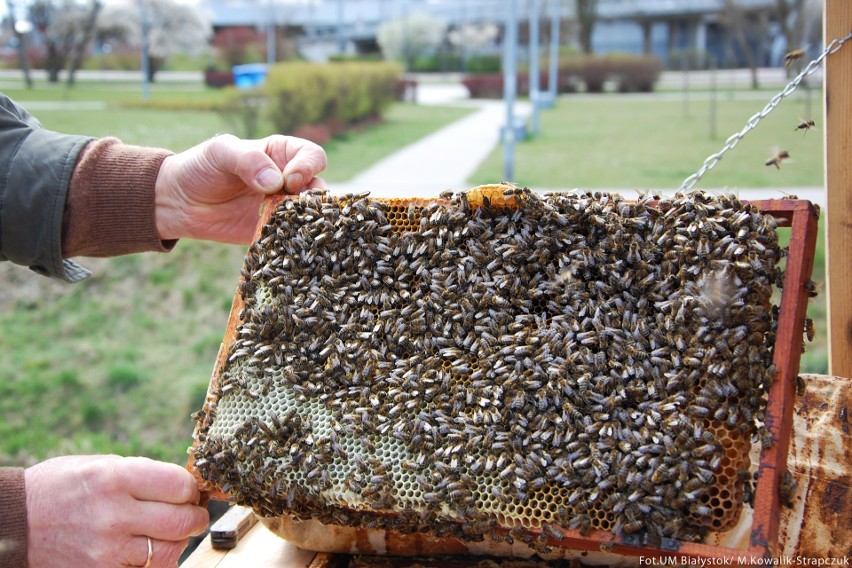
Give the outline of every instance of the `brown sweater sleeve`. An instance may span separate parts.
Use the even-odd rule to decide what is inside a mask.
[[[63,217],[62,236],[62,252],[64,258],[79,256],[107,257],[146,251],[169,251],[177,241],[163,241],[158,238],[155,222],[154,191],[156,178],[163,160],[172,153],[167,150],[126,145],[114,138],[103,138],[89,143],[80,154],[71,179]]]
[[[24,468],[0,468],[0,523],[0,568],[27,568],[27,526],[24,481]]]

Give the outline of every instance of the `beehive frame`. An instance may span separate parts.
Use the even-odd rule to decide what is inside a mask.
[[[782,292],[774,359],[778,372],[778,378],[771,387],[766,414],[766,424],[774,443],[762,453],[755,493],[755,508],[749,550],[731,549],[661,538],[651,542],[642,536],[624,534],[614,538],[609,531],[593,530],[584,536],[575,530],[565,530],[562,539],[549,538],[550,543],[561,548],[581,550],[596,550],[605,544],[608,551],[629,555],[664,556],[673,554],[709,558],[725,557],[735,561],[739,559],[762,557],[772,553],[778,532],[778,490],[780,475],[785,469],[792,419],[792,400],[800,356],[805,309],[808,296],[804,284],[810,277],[815,239],[817,214],[813,206],[807,202],[792,200],[771,200],[750,202],[758,209],[775,217],[780,227],[791,226],[791,235],[784,288]],[[225,339],[216,364],[217,373],[225,363],[239,323],[241,300],[237,293],[229,321]],[[258,233],[277,206],[284,197],[276,196],[269,199],[262,210]],[[535,534],[542,529],[531,528],[530,532]]]

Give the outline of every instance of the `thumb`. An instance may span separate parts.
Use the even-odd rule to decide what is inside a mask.
[[[278,191],[284,186],[284,177],[282,172],[275,162],[264,150],[254,143],[226,134],[217,136],[210,140],[208,150],[212,162],[218,163],[223,170],[229,173],[237,175],[250,189],[270,194]]]

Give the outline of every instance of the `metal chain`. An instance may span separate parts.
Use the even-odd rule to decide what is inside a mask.
[[[684,180],[679,191],[687,191],[693,188],[700,179],[720,161],[724,154],[736,146],[744,136],[756,126],[760,121],[777,107],[783,99],[793,93],[803,81],[807,77],[816,71],[824,58],[840,50],[842,46],[847,40],[852,39],[852,33],[842,38],[832,40],[826,48],[816,59],[812,60],[800,74],[796,77],[780,92],[773,97],[762,110],[749,118],[743,129],[729,137],[720,151],[707,157],[699,170]]]

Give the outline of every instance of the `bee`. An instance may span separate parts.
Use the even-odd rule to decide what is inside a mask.
[[[784,55],[785,66],[789,68],[798,60],[804,56],[806,52],[804,48],[799,48],[789,52]]]
[[[770,166],[774,165],[778,169],[780,169],[780,164],[783,160],[791,158],[789,152],[785,150],[781,150],[765,161],[765,166]]]
[[[804,324],[806,336],[809,342],[813,341],[815,337],[815,329],[814,320],[811,318],[805,318],[805,326]]]
[[[811,119],[807,119],[809,120],[804,120],[800,121],[798,125],[794,129],[794,131],[803,130],[805,135],[809,129],[815,127],[815,121]]]
[[[793,507],[792,497],[798,485],[794,480],[789,471],[785,470],[781,477],[779,485],[779,497],[782,504],[789,508]]]
[[[810,280],[812,281],[807,281],[804,285],[805,289],[807,293],[808,297],[812,298],[817,296],[821,290],[821,284]]]

